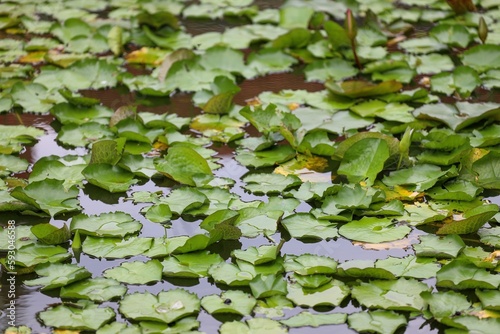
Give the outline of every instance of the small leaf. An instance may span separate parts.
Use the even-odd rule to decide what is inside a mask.
[[[40,241],[45,244],[51,245],[55,245],[63,243],[70,239],[71,234],[66,224],[64,224],[60,229],[49,223],[44,224],[38,224],[31,227],[31,231],[38,239]]]
[[[243,316],[251,315],[250,314],[256,304],[256,299],[250,295],[241,291],[237,290],[231,290],[222,292],[220,296],[216,295],[210,295],[206,296],[201,299],[201,305],[208,313],[213,314],[226,313],[237,314]]]
[[[207,162],[201,155],[191,148],[183,146],[173,146],[175,147],[170,147],[164,161],[158,162],[156,167],[158,171],[175,180],[183,184],[194,186],[196,186],[196,178],[201,178],[203,184],[211,180],[213,177],[212,171]]]

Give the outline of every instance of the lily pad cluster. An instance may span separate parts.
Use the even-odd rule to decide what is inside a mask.
[[[500,2],[491,0],[448,2],[433,0],[374,1],[288,0],[266,9],[251,0],[149,1],[5,1],[0,4],[0,111],[21,124],[0,126],[0,211],[29,223],[16,226],[15,270],[24,284],[62,300],[39,310],[36,316],[42,328],[94,331],[98,333],[178,333],[202,331],[206,318],[220,320],[219,333],[250,332],[286,333],[289,329],[321,326],[346,327],[358,332],[394,333],[410,323],[427,320],[429,328],[452,333],[500,332],[498,256],[500,215],[498,205],[487,201],[500,193]],[[284,75],[302,82],[304,89],[260,90],[250,101],[240,99],[245,83]],[[341,242],[360,250],[380,249],[399,250],[398,255],[356,258],[336,253]],[[31,155],[35,143],[50,136],[65,154],[44,150],[42,156]],[[197,32],[196,24],[220,19],[228,25],[222,30]],[[0,251],[10,250],[8,228],[0,229]],[[188,98],[190,110],[174,113],[175,98]],[[37,122],[25,122],[33,114],[45,121],[43,131]],[[100,97],[106,94],[123,94],[112,103]],[[114,261],[102,271],[91,263]],[[2,258],[3,270],[13,271]],[[94,200],[107,209],[96,209]]]

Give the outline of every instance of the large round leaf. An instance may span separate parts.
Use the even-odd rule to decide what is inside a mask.
[[[372,243],[378,243],[392,241],[404,238],[411,230],[411,228],[407,226],[395,226],[391,219],[387,218],[364,217],[360,220],[351,222],[344,225],[339,228],[339,233],[346,238],[357,241]]]

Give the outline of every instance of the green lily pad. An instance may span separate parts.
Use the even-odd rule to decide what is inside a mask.
[[[455,259],[442,267],[437,273],[437,286],[460,290],[463,289],[498,289],[500,282],[500,276],[489,273],[486,269],[476,267],[474,264],[467,261]]]
[[[90,122],[79,125],[77,124],[66,124],[62,127],[60,132],[58,133],[57,140],[63,144],[75,147],[85,147],[99,140],[107,138],[112,138],[114,135],[105,125],[94,122]]]
[[[40,277],[35,279],[23,281],[26,286],[35,286],[42,285],[41,290],[48,290],[62,287],[74,282],[90,277],[91,273],[85,268],[72,264],[48,263],[43,263],[35,267],[35,271]]]
[[[148,292],[142,293],[137,292],[132,294],[127,295],[120,301],[119,310],[128,319],[139,321],[143,320],[160,322],[169,324],[182,318],[199,313],[200,307],[200,301],[196,295],[183,289],[178,288],[159,292],[156,296]]]
[[[197,181],[200,180],[203,184],[209,181],[213,178],[212,172],[206,160],[198,153],[194,150],[188,147],[178,146],[170,148],[164,161],[158,162],[156,166],[158,171],[175,180],[181,183],[193,186],[197,185]]]
[[[213,265],[217,265],[223,262],[223,260],[221,256],[217,254],[213,254],[205,250],[206,251],[201,251],[184,254],[178,254],[168,257],[162,262],[163,270],[163,275],[169,277],[181,277],[192,278],[207,277],[209,268]]]
[[[180,215],[190,210],[199,208],[208,202],[208,198],[202,193],[198,190],[194,188],[188,187],[181,187],[171,191],[171,192],[166,198],[162,198],[161,201],[162,204],[167,204],[172,212],[176,214]]]
[[[217,264],[210,267],[208,273],[214,280],[216,282],[225,284],[231,286],[248,286],[250,282],[256,275],[253,274],[247,271],[243,271],[237,266],[233,264],[224,262]]]
[[[246,189],[255,194],[265,194],[280,193],[287,189],[300,184],[301,182],[300,178],[294,175],[289,175],[285,176],[280,174],[269,174],[260,173],[256,174],[252,174],[248,175],[241,180],[246,183],[245,189]]]
[[[342,277],[372,278],[379,279],[395,279],[396,275],[386,268],[380,268],[376,267],[376,262],[371,260],[354,260],[341,263],[337,268],[338,272],[336,274]]]
[[[500,330],[500,320],[497,318],[490,318],[482,319],[476,316],[462,316],[453,318],[453,322],[456,326],[460,328],[465,328],[462,332],[474,332],[486,334],[492,332],[490,331],[495,331]]]
[[[433,258],[418,258],[415,256],[411,255],[403,258],[389,257],[383,260],[377,260],[376,267],[380,269],[384,269],[391,272],[397,277],[402,277],[420,279],[428,279],[436,276],[436,274],[440,267]]]
[[[460,236],[452,234],[444,236],[439,236],[428,234],[430,235],[423,235],[419,236],[420,242],[419,244],[414,244],[413,247],[416,255],[420,257],[449,258],[455,258],[465,246],[464,242]]]
[[[381,308],[387,310],[418,311],[422,311],[426,305],[425,301],[420,297],[420,293],[431,289],[425,284],[412,279],[407,279],[401,278],[397,280],[375,280],[368,283],[361,282],[360,285],[353,286],[352,293],[352,297],[356,299],[359,303],[369,308]]]
[[[92,215],[80,214],[73,217],[70,226],[71,231],[79,230],[80,234],[102,237],[124,237],[129,234],[134,234],[139,232],[142,228],[142,224],[136,221],[128,214],[121,212],[115,212],[113,213],[103,213],[99,215]]]
[[[80,125],[88,123],[96,123],[106,125],[109,123],[109,120],[113,113],[111,109],[100,105],[96,105],[88,107],[80,106],[76,106],[65,102],[57,104],[51,109],[51,113],[63,124],[78,124]]]
[[[351,63],[346,61],[342,59],[329,59],[327,60],[319,60],[308,64],[304,70],[306,77],[307,81],[317,81],[324,82],[330,80],[342,80],[356,75],[358,71]]]
[[[467,299],[468,298],[464,295],[453,291],[439,292],[432,293],[428,291],[424,291],[421,295],[423,299],[427,302],[429,306],[429,310],[434,317],[440,321],[444,319],[449,318],[455,316],[458,312],[462,312],[470,308],[471,304]]]
[[[220,334],[247,333],[262,333],[285,334],[289,332],[277,321],[272,319],[260,318],[252,318],[245,321],[247,322],[245,323],[238,321],[225,322],[221,325],[219,329]]]
[[[249,284],[251,290],[254,297],[260,299],[270,297],[276,295],[287,295],[287,284],[281,275],[257,275]]]
[[[394,226],[394,222],[390,219],[381,219],[373,217],[363,217],[361,220],[353,221],[341,226],[338,233],[347,238],[352,240],[373,243],[378,243],[397,240],[405,237],[411,230],[411,228],[407,226]]]
[[[0,176],[7,176],[11,174],[11,173],[15,173],[23,171],[27,169],[29,165],[29,163],[25,160],[21,158],[12,155],[8,155],[0,154]]]
[[[110,259],[117,258],[124,258],[129,256],[133,256],[141,254],[148,250],[151,246],[152,242],[151,238],[132,237],[124,240],[120,238],[103,238],[88,236],[82,244],[82,249],[84,253],[97,257]]]
[[[345,323],[347,318],[347,314],[343,313],[321,314],[315,314],[305,311],[284,320],[280,320],[280,322],[288,327],[295,328],[307,326],[313,327],[317,327],[325,325],[337,325]]]
[[[345,152],[337,173],[342,175],[346,175],[350,183],[356,183],[367,178],[367,184],[370,185],[374,182],[378,174],[383,170],[385,161],[389,158],[389,148],[386,142],[380,139],[370,138],[365,138],[355,143]]]
[[[57,103],[63,102],[63,98],[57,93],[51,91],[41,84],[35,83],[30,83],[16,82],[11,89],[11,94],[14,104],[22,107],[26,112],[43,113],[47,112]]]
[[[338,237],[337,224],[326,220],[321,220],[314,218],[314,216],[308,213],[298,213],[285,217],[281,222],[281,223],[292,237],[299,239],[332,239]]]
[[[278,248],[274,245],[262,245],[264,246],[256,247],[252,246],[244,250],[236,250],[231,253],[235,258],[246,261],[254,265],[258,265],[272,261],[276,259]]]
[[[59,228],[49,223],[43,224],[38,224],[31,227],[31,231],[37,238],[41,242],[45,244],[51,245],[55,245],[63,243],[69,240],[71,236],[71,234],[66,224]]]
[[[31,227],[23,225],[16,226],[11,224],[6,226],[0,229],[0,251],[6,252],[13,246],[17,249],[30,244],[36,243],[37,239],[35,235],[31,231]],[[10,237],[15,233],[15,237],[13,238]],[[15,232],[12,232],[14,230],[15,228]],[[8,227],[11,226],[11,228]]]
[[[500,189],[499,175],[499,171],[498,167],[500,164],[500,153],[492,151],[487,154],[474,162],[472,166],[473,171],[474,175],[478,175],[472,180],[479,186],[488,189]]]
[[[23,144],[32,144],[40,137],[44,134],[43,130],[33,127],[29,127],[21,125],[6,125],[0,124],[0,153],[5,154],[10,154],[15,152],[19,152],[23,149]]]
[[[110,192],[124,192],[129,189],[130,186],[138,182],[138,180],[134,178],[134,174],[120,167],[104,163],[95,163],[87,166],[82,172],[88,182]]]
[[[273,166],[287,161],[291,159],[296,156],[296,151],[292,147],[288,146],[275,146],[269,149],[256,151],[238,150],[235,159],[243,166],[259,168]]]
[[[35,207],[52,216],[54,216],[60,213],[69,212],[80,210],[80,207],[77,198],[79,191],[74,185],[67,190],[63,187],[64,180],[47,179],[42,181],[36,181],[32,182],[27,186],[23,188],[17,187],[11,192],[11,196]]]
[[[412,167],[395,171],[386,176],[382,180],[383,183],[389,186],[406,185],[412,190],[419,191],[424,191],[434,186],[441,178],[449,173],[454,173],[455,169],[454,167],[444,171],[438,166],[427,164],[423,164],[421,165],[416,165]]]
[[[407,320],[405,316],[391,311],[379,310],[355,313],[349,315],[347,319],[350,328],[359,332],[363,332],[367,331],[376,333],[387,334],[392,334],[399,328],[407,324]]]
[[[147,284],[160,281],[162,277],[162,272],[163,268],[159,260],[154,259],[146,262],[137,261],[120,263],[120,266],[115,267],[105,270],[103,274],[105,277],[129,284]]]
[[[81,186],[84,179],[82,171],[87,165],[85,160],[80,157],[74,156],[65,156],[63,159],[55,156],[46,156],[37,161],[33,166],[29,179],[31,181],[42,181],[48,179],[55,179],[64,181],[63,184],[64,189],[68,190],[73,186]]]
[[[462,62],[466,65],[471,67],[482,73],[490,69],[499,67],[500,55],[500,47],[497,45],[487,44],[482,45],[477,45],[465,51],[462,55]]]
[[[402,84],[394,80],[390,81],[385,81],[378,84],[373,83],[364,81],[354,81],[344,81],[340,83],[330,82],[330,81],[326,83],[326,86],[330,92],[336,95],[341,96],[352,98],[369,97],[383,95],[399,91],[402,87]]]
[[[28,267],[48,262],[51,263],[61,262],[71,257],[71,254],[64,248],[60,246],[46,245],[41,244],[37,243],[29,243],[20,247],[16,253],[15,261],[17,265]]]
[[[240,210],[239,215],[234,224],[238,228],[239,228],[243,236],[253,238],[263,234],[269,236],[275,233],[277,229],[277,222],[283,215],[283,211],[274,210],[270,211],[266,209],[248,207]]]
[[[486,205],[482,205],[467,211],[463,215],[463,219],[453,221],[442,226],[436,233],[441,234],[467,234],[476,232],[494,216],[498,213],[499,209],[496,204],[488,204]]]
[[[497,118],[500,114],[500,105],[496,103],[480,103],[458,102],[454,105],[443,103],[425,105],[414,110],[413,115],[419,119],[424,119],[435,120],[443,123],[455,131],[458,131],[481,120],[489,118]]]
[[[333,280],[328,283],[314,289],[303,287],[297,283],[288,283],[287,289],[288,291],[287,298],[293,301],[295,305],[312,307],[319,306],[338,306],[350,293],[350,289],[344,282],[337,280]]]
[[[50,326],[56,328],[74,330],[90,330],[95,331],[115,317],[115,313],[111,307],[100,307],[88,301],[81,300],[72,305],[66,305],[64,304],[50,307],[47,309],[39,313],[38,316],[44,324],[46,326]]]
[[[122,297],[127,292],[127,288],[116,280],[100,277],[96,277],[76,282],[62,287],[60,294],[60,298],[82,299],[86,299],[98,302],[104,302],[113,299]]]
[[[471,41],[472,37],[466,27],[460,24],[455,24],[441,23],[430,30],[429,34],[435,38],[440,42],[448,45],[457,47],[466,48]]]
[[[249,316],[256,304],[256,299],[250,295],[244,292],[237,290],[230,290],[221,293],[221,295],[210,295],[206,296],[201,299],[201,305],[207,312],[211,314],[226,313],[237,314],[243,316]]]
[[[494,247],[498,248],[500,244],[500,227],[492,227],[490,228],[481,228],[478,232],[479,237],[481,242]]]
[[[481,303],[485,309],[498,311],[499,309],[500,311],[500,291],[492,290],[476,290],[475,293],[481,302]]]
[[[285,297],[281,295],[274,295],[274,296],[267,298],[263,300],[258,300],[256,306],[253,311],[257,314],[263,314],[269,317],[281,317],[285,315],[283,310],[288,310],[293,308],[292,302]]]
[[[331,258],[325,256],[321,256],[312,254],[303,254],[298,256],[289,254],[286,254],[285,269],[288,272],[292,271],[300,275],[325,274],[332,274],[336,272],[337,265],[337,261]]]

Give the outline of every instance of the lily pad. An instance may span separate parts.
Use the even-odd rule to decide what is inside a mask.
[[[124,237],[128,234],[134,234],[140,231],[142,227],[142,224],[136,221],[128,214],[121,212],[116,212],[114,213],[103,213],[99,215],[91,215],[81,214],[73,217],[71,221],[70,228],[73,232],[77,230],[82,234],[100,237]]]
[[[30,267],[38,264],[47,263],[52,263],[61,262],[71,257],[71,254],[64,248],[60,246],[45,245],[38,243],[29,243],[25,245],[20,247],[16,253],[15,261],[17,266],[18,265],[26,267]]]
[[[120,167],[104,163],[95,163],[87,166],[82,172],[88,182],[113,193],[120,192],[124,192],[129,189],[130,186],[138,182],[138,180],[134,178],[134,174]]]
[[[47,179],[42,181],[36,181],[32,182],[27,186],[23,188],[17,187],[11,192],[11,196],[31,205],[52,216],[54,216],[60,213],[69,212],[80,210],[80,207],[77,198],[79,192],[77,188],[73,186],[66,190],[63,185],[64,181],[52,179]]]
[[[287,298],[293,301],[295,305],[312,307],[319,306],[338,306],[350,293],[350,289],[344,282],[337,280],[333,280],[328,283],[314,289],[303,287],[297,283],[289,283],[287,287],[288,293]]]
[[[459,253],[465,246],[464,242],[460,236],[452,234],[444,236],[439,236],[428,234],[430,235],[423,235],[419,236],[420,242],[419,244],[414,244],[413,247],[415,252],[417,256],[425,257],[446,258],[455,258]]]
[[[245,189],[246,189],[253,193],[258,194],[267,194],[280,193],[287,189],[300,184],[301,182],[300,178],[294,175],[289,175],[285,176],[280,174],[269,174],[260,173],[256,174],[252,174],[248,175],[241,180],[246,183]]]
[[[221,295],[210,295],[206,296],[201,299],[201,305],[207,312],[211,314],[226,313],[237,314],[243,316],[249,315],[256,304],[256,299],[250,295],[242,291],[236,290],[230,290],[221,293]]]
[[[61,298],[82,299],[87,299],[98,302],[102,302],[121,297],[127,292],[127,288],[115,280],[101,277],[97,277],[79,281],[61,288],[60,296]]]
[[[46,326],[57,328],[73,330],[90,330],[95,331],[115,317],[115,313],[111,307],[100,307],[91,302],[82,300],[73,305],[66,305],[64,304],[50,307],[46,310],[39,313],[38,316]]]
[[[315,327],[326,325],[336,325],[345,323],[347,319],[347,315],[344,313],[320,314],[315,314],[305,311],[284,320],[280,320],[280,322],[288,327],[294,328],[306,326]]]
[[[48,290],[62,287],[74,282],[90,277],[91,273],[86,268],[71,264],[49,263],[44,263],[35,267],[35,271],[40,277],[35,279],[23,281],[26,286],[33,286],[42,285],[41,290]]]
[[[66,224],[64,224],[60,229],[55,226],[48,223],[45,224],[38,224],[32,227],[31,226],[31,231],[37,238],[41,242],[45,244],[51,245],[55,245],[63,243],[69,240],[71,236],[71,234]]]
[[[138,261],[130,262],[125,262],[116,267],[108,269],[103,273],[105,277],[129,284],[146,284],[161,281],[163,267],[159,261],[155,259],[145,262]]]
[[[200,301],[196,295],[179,288],[166,291],[162,291],[155,295],[148,292],[142,293],[137,292],[125,296],[120,303],[119,310],[127,319],[138,321],[155,321],[169,324],[182,318],[196,314],[200,311]]]
[[[473,264],[467,261],[455,259],[441,268],[437,274],[437,286],[460,290],[463,289],[498,289],[500,282],[500,276],[489,273],[487,270],[477,267]]]
[[[246,323],[241,322],[237,321],[227,322],[223,323],[219,329],[220,334],[245,333],[262,333],[285,334],[289,332],[277,321],[272,319],[260,318],[253,318],[246,320]]]
[[[486,205],[482,205],[467,211],[463,215],[463,219],[453,221],[442,226],[436,233],[441,234],[467,234],[476,232],[487,222],[494,216],[498,213],[499,209],[496,204],[488,204]]]
[[[194,150],[188,147],[176,146],[169,149],[165,160],[157,163],[157,170],[169,177],[183,184],[194,186],[200,183],[205,184],[213,178],[212,170],[210,168],[206,160],[198,153]]]
[[[261,299],[266,298],[277,295],[287,295],[287,284],[281,275],[261,275],[256,276],[249,284],[251,290],[254,297]]]
[[[184,254],[177,254],[167,258],[162,263],[163,268],[162,271],[164,276],[171,277],[179,277],[194,278],[205,277],[208,275],[208,271],[211,266],[220,264],[223,260],[221,256],[217,254],[213,254],[205,250],[206,251],[201,251]]]
[[[394,222],[389,219],[381,219],[373,217],[363,217],[361,220],[353,221],[341,226],[339,229],[339,234],[351,240],[374,243],[378,243],[397,240],[405,237],[411,230],[411,228],[407,226],[394,226]]]
[[[308,213],[298,213],[285,217],[281,222],[281,223],[292,237],[299,239],[332,239],[338,237],[337,224],[326,220],[321,220],[314,218],[314,216]]]
[[[367,331],[376,333],[387,334],[392,334],[399,328],[406,325],[407,321],[405,316],[391,311],[379,310],[374,310],[374,311],[354,313],[349,315],[347,319],[350,328],[359,332],[363,332]]]
[[[129,256],[133,256],[141,254],[148,250],[151,246],[152,242],[152,238],[146,238],[132,237],[125,240],[118,238],[103,238],[88,236],[87,237],[82,245],[83,252],[96,257],[113,259],[111,258],[124,258]]]

